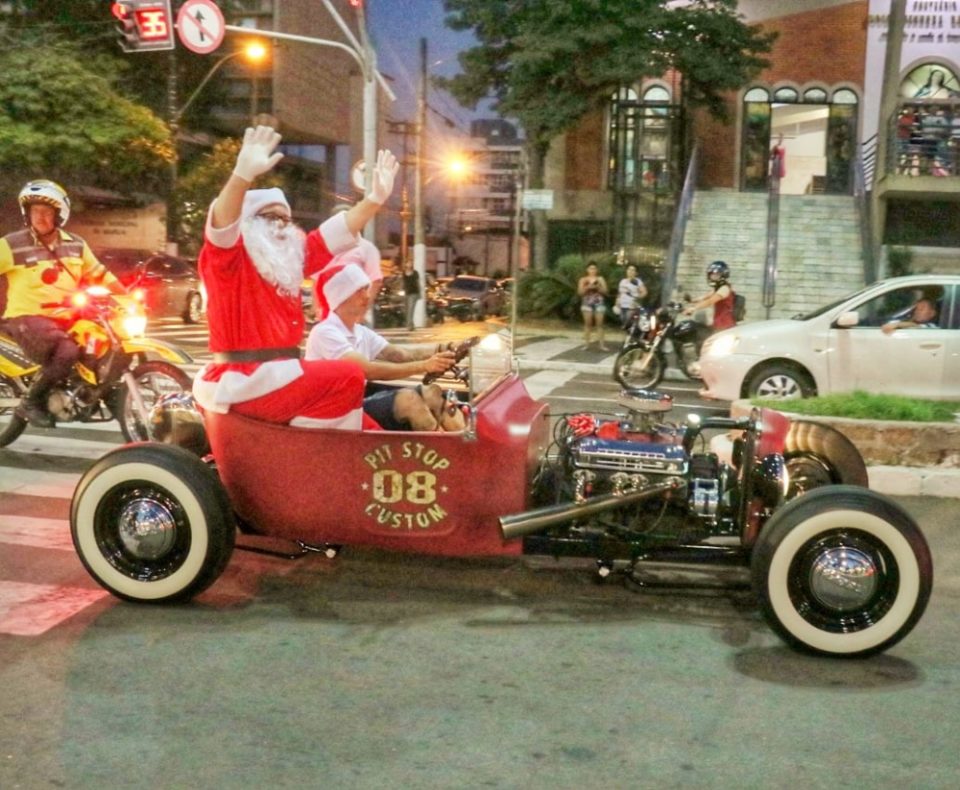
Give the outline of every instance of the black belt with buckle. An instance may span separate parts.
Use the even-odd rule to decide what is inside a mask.
[[[278,359],[299,359],[300,352],[298,346],[288,348],[258,349],[217,352],[213,353],[213,363],[218,364],[260,362]]]

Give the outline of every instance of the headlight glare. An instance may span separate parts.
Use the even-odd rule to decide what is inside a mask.
[[[702,356],[707,357],[721,357],[733,354],[739,344],[740,338],[739,334],[731,334],[709,339],[705,344],[702,352]]]

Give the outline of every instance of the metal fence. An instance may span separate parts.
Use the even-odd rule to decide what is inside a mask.
[[[916,103],[903,103],[891,119],[888,128],[891,143],[888,148],[887,172],[891,174],[913,176],[960,177],[960,101],[940,104]]]

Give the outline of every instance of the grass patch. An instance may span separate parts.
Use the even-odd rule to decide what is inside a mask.
[[[850,393],[841,393],[807,399],[789,400],[753,399],[753,404],[804,415],[879,420],[927,422],[955,422],[955,412],[960,412],[960,403],[954,402],[920,400],[901,396],[872,394],[860,390]]]

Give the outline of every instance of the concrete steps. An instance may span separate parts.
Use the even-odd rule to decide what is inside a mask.
[[[776,304],[771,310],[769,317],[787,317],[812,310],[864,285],[859,219],[853,197],[830,195],[781,196]],[[696,192],[678,267],[677,282],[681,291],[697,296],[708,292],[704,271],[712,260],[724,260],[731,266],[733,287],[747,298],[747,320],[759,320],[768,317],[762,304],[762,280],[766,254],[767,194],[718,190]]]

